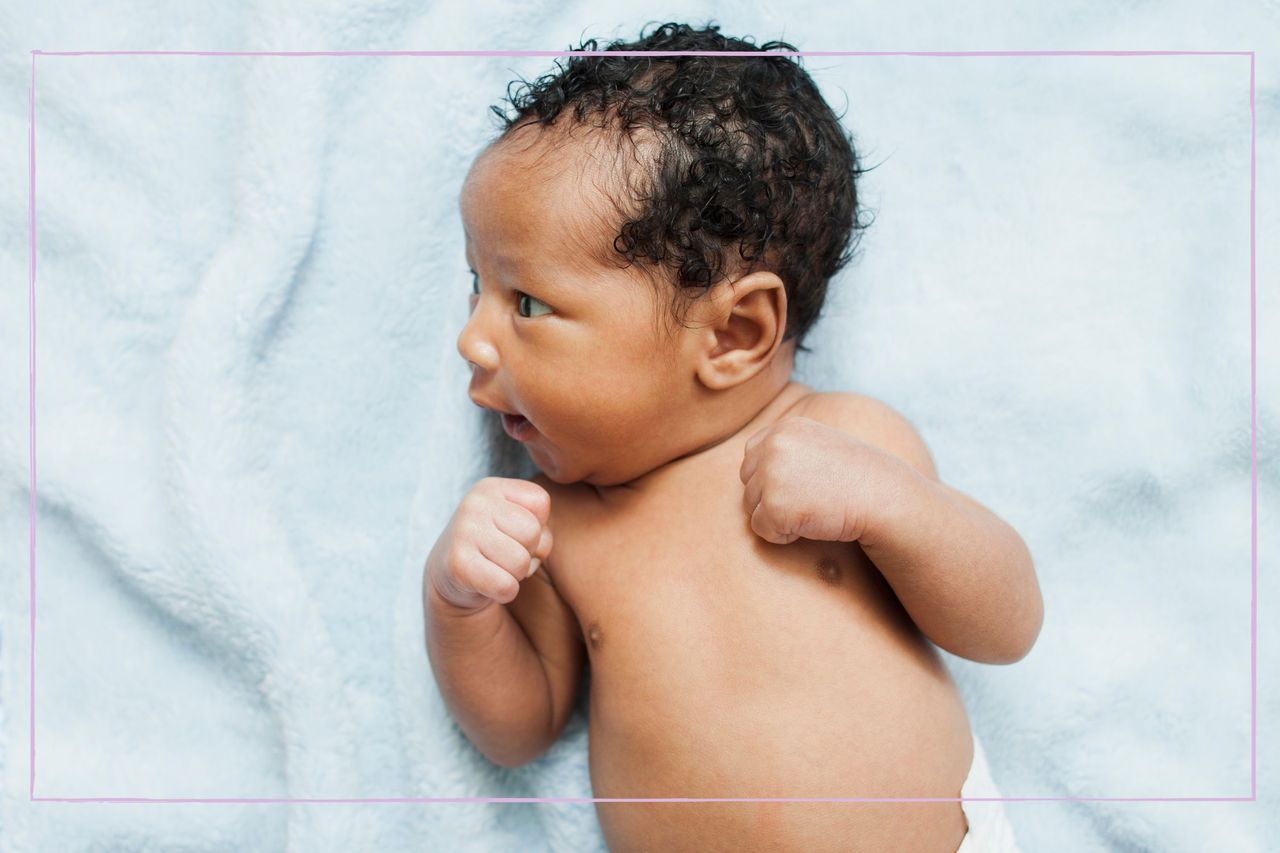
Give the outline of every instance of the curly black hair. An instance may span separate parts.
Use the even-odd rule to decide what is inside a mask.
[[[577,125],[599,116],[598,128],[616,127],[635,145],[634,130],[652,143],[627,197],[609,199],[623,220],[612,248],[628,266],[642,259],[653,279],[673,291],[672,308],[682,321],[690,287],[694,298],[730,276],[763,268],[774,272],[783,280],[789,305],[784,340],[795,338],[798,350],[808,352],[802,341],[819,316],[830,280],[851,260],[866,222],[860,220],[855,181],[863,172],[852,140],[796,57],[763,54],[774,49],[797,51],[787,42],[771,41],[756,48],[749,35],[741,39],[720,35],[719,26],[709,22],[703,30],[668,22],[634,42],[613,41],[601,50],[593,38],[570,50],[621,52],[690,51],[740,51],[761,53],[760,57],[655,56],[651,57],[571,56],[566,64],[515,91],[505,99],[517,110],[511,118],[499,105],[489,108],[502,120],[497,142],[525,124],[551,125],[571,105]],[[741,262],[728,253],[735,242]]]

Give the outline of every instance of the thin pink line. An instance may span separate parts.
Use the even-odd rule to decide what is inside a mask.
[[[1257,710],[1257,565],[1257,479],[1256,456],[1256,253],[1255,241],[1256,151],[1255,71],[1255,56],[1250,52],[1251,171],[1250,204],[1251,383],[1251,616],[1251,787],[1253,798],[1257,798]]]
[[[29,755],[29,797],[34,799],[35,758],[35,651],[36,588],[35,565],[36,523],[36,479],[35,346],[36,325],[35,288],[36,258],[35,202],[35,73],[36,57],[33,51],[31,84],[29,100],[29,237],[30,241],[29,284],[29,435],[30,491],[29,512],[30,534],[29,538],[30,638]]]
[[[669,56],[678,55],[732,57],[759,57],[760,51],[493,51],[489,50],[417,51],[155,51],[32,51],[42,55],[57,56],[144,55],[241,56],[512,56],[549,57],[573,55],[586,56]],[[770,56],[913,56],[938,57],[1076,56],[1172,56],[1201,55],[1205,56],[1252,55],[1251,51],[1060,51],[768,51]]]
[[[1249,802],[1254,798],[1246,797],[1036,797],[884,798],[862,797],[758,798],[719,797],[715,798],[592,798],[578,797],[556,798],[512,797],[370,798],[351,799],[329,798],[167,798],[115,797],[103,798],[41,797],[34,800],[44,802],[141,803],[194,803],[217,804],[307,803],[320,804],[387,803],[579,803],[612,802],[982,802],[1050,802],[1057,801],[1136,802]]]
[[[1252,481],[1251,580],[1251,797],[1065,797],[931,798],[372,798],[348,799],[258,798],[83,798],[35,797],[35,635],[36,601],[35,556],[36,530],[36,423],[35,410],[36,342],[35,92],[36,56],[171,55],[216,56],[541,56],[592,55],[623,56],[686,55],[729,56],[758,56],[760,52],[486,51],[32,51],[29,130],[29,221],[30,243],[29,278],[29,418],[30,428],[29,579],[30,593],[29,800],[47,802],[150,803],[518,803],[671,802],[952,802],[975,801],[1018,802],[1237,802],[1257,800],[1257,566],[1256,375],[1256,162],[1255,51],[823,51],[769,52],[773,55],[812,56],[916,56],[941,57],[1080,56],[1211,56],[1246,55],[1250,57],[1251,158],[1250,221],[1251,364],[1251,477]]]

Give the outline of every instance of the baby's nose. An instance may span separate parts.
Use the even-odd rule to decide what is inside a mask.
[[[457,344],[457,349],[459,353],[473,370],[480,368],[492,371],[498,367],[498,354],[496,349],[488,342],[481,340],[477,337],[470,322],[458,337]]]

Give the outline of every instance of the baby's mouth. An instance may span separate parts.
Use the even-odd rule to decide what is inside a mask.
[[[530,437],[533,431],[532,424],[522,415],[514,415],[503,413],[502,418],[504,429],[510,437],[519,441],[523,441]]]

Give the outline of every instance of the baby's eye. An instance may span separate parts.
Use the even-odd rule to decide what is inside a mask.
[[[478,274],[471,270],[472,280],[472,293],[478,295],[479,293]]]
[[[539,316],[552,313],[551,308],[544,303],[528,294],[517,291],[518,296],[517,303],[518,313],[523,317],[528,317]],[[533,314],[533,305],[540,306],[546,310],[537,314]]]

